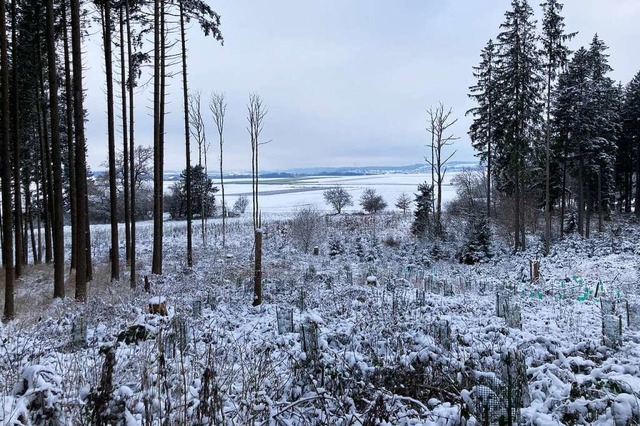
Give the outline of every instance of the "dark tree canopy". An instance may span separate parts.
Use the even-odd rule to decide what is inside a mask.
[[[192,205],[194,216],[198,216],[212,217],[215,213],[215,194],[219,189],[214,185],[213,180],[207,177],[202,166],[196,165],[191,167],[191,183]],[[173,185],[170,189],[170,194],[165,198],[166,208],[172,219],[179,219],[186,218],[186,169],[180,174],[180,180]]]

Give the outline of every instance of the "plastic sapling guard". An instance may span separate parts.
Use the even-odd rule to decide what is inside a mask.
[[[520,306],[516,305],[511,306],[507,305],[506,310],[505,308],[504,316],[507,327],[511,328],[515,328],[522,329],[522,319],[521,310]]]
[[[504,292],[496,292],[496,316],[500,317],[504,317],[506,312],[509,308],[511,301],[511,294]]]
[[[199,300],[196,300],[192,301],[192,316],[195,318],[201,317],[202,313],[202,302]]]
[[[291,333],[294,331],[293,316],[293,310],[291,309],[276,308],[277,326],[279,334]]]
[[[627,321],[628,327],[634,330],[640,330],[640,302],[636,301],[627,301],[626,304]]]
[[[82,346],[86,345],[87,341],[87,330],[86,321],[84,317],[81,315],[74,319],[72,326],[72,344],[76,346]]]
[[[172,322],[173,330],[179,350],[183,351],[187,348],[189,337],[187,323],[186,319],[181,317],[174,317]]]
[[[302,337],[303,350],[305,353],[308,361],[313,361],[317,360],[319,355],[318,336],[318,324],[313,321],[307,321],[301,325]]]
[[[622,343],[622,319],[620,316],[610,315],[603,315],[602,320],[602,327],[603,343],[607,346],[613,349],[616,349],[620,347]]]

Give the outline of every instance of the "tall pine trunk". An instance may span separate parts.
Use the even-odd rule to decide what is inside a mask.
[[[26,261],[24,254],[23,243],[23,218],[21,188],[20,157],[20,126],[18,102],[18,54],[16,30],[16,0],[11,0],[11,14],[12,30],[11,34],[12,52],[12,82],[11,105],[13,155],[14,204],[15,218],[15,277],[21,277],[23,266]]]
[[[66,114],[65,118],[66,122],[67,152],[68,173],[69,181],[69,195],[71,226],[70,270],[75,270],[76,266],[76,258],[77,242],[76,233],[77,225],[76,221],[77,213],[77,200],[75,170],[75,153],[73,127],[73,100],[71,70],[70,43],[68,32],[67,13],[66,5],[68,4],[66,0],[62,2],[63,9],[62,14],[63,36],[64,61]]]
[[[564,234],[564,221],[566,205],[566,189],[567,167],[567,147],[566,142],[564,145],[562,165],[563,171],[562,183],[561,198],[561,208],[559,224],[560,226],[560,238],[563,238]]]
[[[164,3],[160,0],[154,0],[154,230],[152,264],[152,274],[162,274],[162,265],[163,255],[162,251],[163,229],[163,194],[164,136],[164,85],[165,81],[164,74]]]
[[[545,255],[549,255],[550,251],[551,229],[551,225],[550,204],[551,202],[550,195],[550,117],[551,87],[552,68],[550,64],[547,76],[546,112],[545,147],[546,154],[545,159]]]
[[[52,201],[52,177],[50,153],[49,132],[49,127],[47,124],[47,117],[45,103],[44,79],[42,75],[44,71],[43,65],[38,54],[37,61],[39,72],[38,78],[39,82],[39,112],[41,117],[40,134],[40,151],[41,173],[44,215],[45,253],[45,263],[51,263],[53,259],[52,236]]]
[[[15,274],[13,255],[13,227],[11,197],[11,169],[10,130],[9,85],[7,45],[6,13],[5,2],[0,0],[0,78],[2,95],[0,120],[1,142],[0,154],[2,158],[2,180],[1,184],[2,204],[2,228],[3,232],[2,251],[2,256],[5,272],[5,295],[3,320],[7,321],[15,318],[14,291],[14,284]]]
[[[75,148],[77,205],[76,230],[76,241],[77,245],[76,258],[76,285],[75,298],[79,301],[86,301],[87,295],[87,282],[91,275],[90,242],[87,203],[87,184],[86,151],[84,128],[83,90],[82,77],[82,56],[80,10],[79,0],[70,0],[71,12],[73,77]]]
[[[51,185],[51,159],[49,156],[49,127],[47,124],[47,113],[44,100],[44,86],[42,74],[43,70],[42,63],[39,59],[38,62],[40,72],[38,77],[40,88],[38,105],[40,118],[39,134],[40,138],[40,160],[41,170],[40,175],[42,182],[41,188],[42,194],[42,201],[44,228],[44,259],[46,263],[50,263],[53,259],[53,247],[51,241],[51,221],[52,223],[51,213],[52,209],[51,204],[51,193],[53,189]]]
[[[190,150],[189,110],[188,96],[186,42],[186,36],[185,32],[183,0],[180,0],[179,6],[180,18],[181,46],[183,85],[184,119],[186,171],[185,181],[186,185],[186,205],[187,227],[187,263],[188,267],[193,267],[192,238],[192,208]]]
[[[128,66],[129,84],[128,88],[129,102],[129,141],[130,145],[129,152],[130,178],[130,208],[131,230],[130,275],[130,284],[133,289],[136,285],[136,217],[135,213],[136,209],[135,194],[136,196],[135,179],[135,155],[134,132],[134,81],[135,77],[133,74],[133,55],[131,29],[131,24],[129,0],[125,0],[127,32],[127,44]]]
[[[51,125],[51,157],[53,181],[52,186],[52,207],[54,274],[54,297],[64,298],[65,294],[64,281],[64,228],[63,205],[62,176],[62,166],[61,149],[59,125],[58,80],[56,59],[54,17],[53,0],[47,0],[46,7],[48,69],[49,77],[49,90]]]
[[[126,79],[125,54],[124,17],[124,10],[123,5],[120,5],[119,13],[120,47],[120,73],[121,77],[122,119],[123,151],[122,159],[123,164],[124,208],[125,234],[125,254],[126,264],[130,266],[131,248],[131,240],[130,217],[131,208],[130,204],[129,170],[128,121]]]
[[[111,0],[106,0],[102,11],[103,39],[104,43],[105,63],[105,68],[107,92],[107,113],[108,135],[109,188],[110,198],[110,219],[111,241],[110,253],[111,265],[111,280],[119,280],[120,275],[119,266],[119,249],[118,226],[117,191],[117,178],[115,154],[114,101],[113,77],[112,62],[111,7]]]
[[[635,201],[634,210],[635,216],[640,218],[640,138],[637,139],[636,146],[636,182]]]

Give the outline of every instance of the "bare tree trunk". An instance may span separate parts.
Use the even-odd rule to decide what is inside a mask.
[[[43,199],[45,236],[45,263],[51,263],[53,258],[51,227],[52,221],[52,212],[53,208],[52,203],[52,177],[50,153],[49,142],[49,129],[47,123],[46,109],[44,100],[45,96],[44,85],[42,73],[44,69],[38,55],[38,67],[40,71],[38,76],[40,89],[38,106],[41,117],[40,136],[40,151],[42,170],[41,174]]]
[[[42,250],[43,252],[42,243],[41,218],[42,215],[41,208],[42,205],[40,201],[40,185],[37,179],[35,180],[36,190],[36,203],[38,207],[37,216],[36,215],[38,243],[37,258],[34,264],[38,264],[42,262]]]
[[[565,215],[566,195],[566,185],[567,169],[566,171],[567,165],[567,148],[565,143],[563,158],[563,177],[562,182],[561,201],[560,226],[560,238],[563,238],[564,234],[564,219]]]
[[[23,220],[21,186],[20,159],[20,134],[19,130],[20,126],[18,102],[18,54],[16,30],[16,0],[11,0],[11,17],[12,27],[11,31],[12,55],[12,81],[11,102],[12,133],[13,145],[13,168],[14,190],[15,232],[15,277],[21,277],[25,258],[23,252],[23,239],[22,241]]]
[[[520,213],[520,174],[519,170],[516,170],[515,177],[515,252],[521,249],[520,230],[520,222],[521,218]]]
[[[434,184],[438,188],[433,188],[436,194],[436,198],[434,211],[436,219],[436,232],[439,238],[443,235],[442,220],[442,186],[446,173],[446,164],[454,155],[455,151],[447,157],[443,159],[443,150],[457,139],[453,134],[447,135],[448,129],[456,123],[458,119],[450,120],[452,109],[446,111],[444,106],[441,102],[438,107],[429,109],[428,112],[430,119],[431,127],[426,129],[432,135],[431,154],[431,162],[426,157],[426,161],[430,163],[432,170],[432,188]]]
[[[262,300],[262,230],[257,228],[254,232],[255,249],[254,274],[254,293],[253,306],[257,306],[261,304]]]
[[[179,6],[180,16],[181,49],[182,65],[183,87],[184,116],[185,136],[186,179],[186,205],[187,227],[187,263],[188,267],[193,267],[192,230],[192,209],[190,150],[189,108],[188,96],[186,42],[186,38],[184,20],[184,15],[183,0],[180,0]]]
[[[435,198],[433,190],[435,189],[435,118],[433,110],[429,110],[430,118],[431,129],[430,134],[431,132],[431,146],[430,144],[431,152],[431,173],[432,201],[431,199],[432,207],[432,212],[436,212]]]
[[[129,171],[129,156],[127,104],[126,76],[125,55],[124,17],[124,5],[120,5],[119,12],[120,60],[120,65],[122,109],[121,113],[122,117],[123,155],[123,175],[124,209],[125,233],[125,257],[126,265],[129,266],[131,257],[131,231],[130,224],[131,220],[130,215],[131,211],[130,202]]]
[[[490,130],[489,140],[487,148],[487,176],[486,180],[487,184],[487,218],[491,218],[491,163],[492,159],[491,152],[491,132]]]
[[[162,115],[160,86],[162,80],[161,75],[161,38],[165,38],[161,26],[161,13],[160,0],[154,0],[154,216],[154,233],[153,242],[152,273],[157,274],[162,274],[162,261],[163,205],[163,160],[161,116]]]
[[[135,77],[133,74],[133,57],[130,10],[129,0],[125,0],[127,32],[127,43],[129,86],[128,88],[129,100],[129,140],[130,146],[129,150],[130,176],[130,216],[131,222],[130,239],[130,287],[136,288],[136,207],[135,166],[135,154],[134,131],[134,81]]]
[[[549,255],[550,251],[551,229],[551,224],[550,205],[551,201],[550,196],[550,113],[551,91],[551,79],[552,75],[550,67],[547,77],[547,91],[546,114],[546,125],[545,146],[546,150],[545,167],[546,180],[545,185],[545,255]]]
[[[580,157],[579,164],[579,171],[578,176],[579,181],[578,208],[578,231],[581,236],[584,236],[584,218],[585,200],[584,193],[583,170],[583,159],[584,158]]]
[[[76,256],[76,284],[75,299],[84,302],[87,297],[87,284],[88,276],[91,276],[91,260],[89,231],[87,209],[87,184],[86,151],[84,128],[83,90],[82,83],[82,58],[80,13],[79,0],[70,0],[71,12],[73,77],[74,107],[75,148],[77,201],[76,236],[77,249]]]
[[[58,84],[55,44],[55,34],[53,0],[47,0],[46,6],[47,36],[47,49],[49,77],[50,110],[51,120],[51,153],[53,180],[53,233],[54,255],[54,297],[64,298],[65,294],[64,273],[64,223],[63,212],[62,167],[61,149],[59,125]]]
[[[226,105],[224,93],[213,93],[210,104],[210,108],[218,131],[220,156],[219,160],[221,189],[222,195],[222,207],[223,205],[222,218],[223,246],[224,248],[226,245],[226,224],[227,208],[225,198],[225,192],[223,170],[223,165],[224,123],[226,111]]]
[[[588,188],[588,190],[586,193],[586,208],[585,231],[585,238],[590,238],[590,227],[591,223],[592,205],[593,204],[591,198],[591,188]]]
[[[5,272],[5,294],[3,320],[7,321],[15,318],[14,287],[15,271],[13,257],[13,227],[11,197],[11,174],[10,127],[9,122],[10,118],[9,97],[8,53],[5,2],[0,0],[0,78],[2,90],[1,113],[0,117],[1,137],[2,175],[1,189],[2,197],[2,228],[3,232],[2,251],[2,256]]]
[[[637,139],[636,146],[636,182],[635,201],[634,210],[635,216],[640,218],[640,138]]]
[[[111,0],[103,2],[102,17],[103,36],[105,59],[105,67],[107,94],[107,109],[108,143],[109,183],[110,205],[110,219],[111,241],[110,253],[111,267],[111,280],[119,280],[120,275],[119,266],[119,249],[118,226],[117,191],[117,184],[115,151],[114,100],[113,78],[112,61],[111,8]]]
[[[521,213],[520,229],[521,235],[521,246],[523,251],[526,250],[526,208],[525,185],[525,180],[523,175],[521,181],[522,187],[520,192],[520,196],[522,204]]]
[[[70,270],[76,269],[76,258],[77,244],[76,231],[77,225],[76,221],[77,217],[77,200],[75,170],[75,152],[73,130],[73,95],[72,90],[71,67],[70,49],[68,33],[66,1],[62,1],[62,5],[63,9],[62,13],[63,35],[64,59],[65,84],[66,100],[66,127],[69,185],[69,193],[71,224],[71,241],[70,264]]]
[[[603,209],[602,198],[601,185],[602,187],[601,178],[601,167],[598,173],[598,186],[597,191],[598,205],[598,232],[602,233],[603,229]]]
[[[250,134],[252,149],[252,172],[253,198],[254,246],[255,250],[254,257],[254,298],[253,305],[255,306],[260,304],[262,300],[262,271],[261,267],[262,263],[262,233],[258,202],[258,187],[259,169],[258,154],[260,145],[268,142],[261,143],[259,140],[263,125],[263,120],[267,112],[262,105],[262,101],[258,95],[251,94],[248,107],[248,119],[249,125],[248,130]]]
[[[38,255],[35,236],[35,232],[33,222],[33,214],[31,204],[31,192],[26,184],[24,190],[25,198],[25,216],[28,221],[28,227],[30,228],[31,242],[33,262],[35,266],[38,262]],[[25,224],[25,233],[27,228]]]

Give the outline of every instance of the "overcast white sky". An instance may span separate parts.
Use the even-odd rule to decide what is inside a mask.
[[[250,92],[258,93],[269,108],[262,137],[273,142],[261,148],[261,170],[324,166],[402,165],[422,162],[426,149],[426,109],[442,101],[460,119],[453,131],[460,139],[456,144],[456,160],[475,160],[466,131],[471,119],[464,114],[473,105],[467,97],[468,87],[473,84],[472,69],[479,61],[480,51],[489,39],[497,35],[511,0],[274,0],[269,1],[221,0],[209,3],[221,15],[224,46],[204,37],[194,25],[189,34],[189,84],[191,89],[202,91],[208,139],[211,143],[210,164],[218,164],[216,131],[207,106],[211,91],[225,91],[228,101],[225,136],[224,170],[250,170],[250,145],[246,127],[246,105]],[[610,48],[610,63],[614,70],[612,77],[626,84],[640,69],[640,57],[637,45],[640,35],[640,0],[564,0],[567,31],[580,31],[571,48],[588,44],[596,31]],[[105,89],[99,33],[86,42],[87,130],[89,165],[96,171],[107,158]],[[165,170],[182,170],[185,160],[180,76],[175,76],[169,90],[165,160]],[[136,99],[137,144],[152,145],[152,86],[140,89]],[[531,1],[540,19],[539,0]],[[197,150],[194,146],[191,158],[197,158]],[[142,79],[149,80],[148,69]]]

